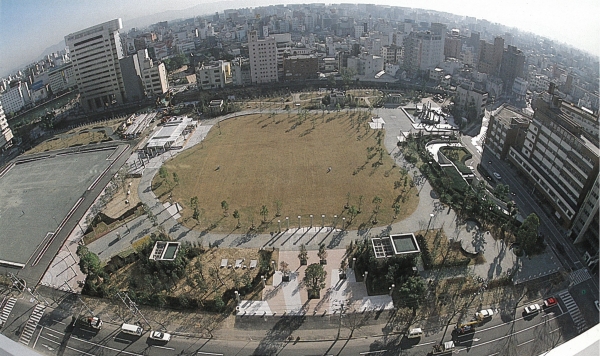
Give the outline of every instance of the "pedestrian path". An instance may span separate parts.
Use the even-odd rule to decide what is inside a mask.
[[[28,346],[32,336],[35,331],[40,320],[44,313],[46,306],[42,304],[37,304],[34,309],[25,326],[20,336],[19,342],[27,346]]]
[[[578,333],[582,333],[583,331],[587,330],[587,324],[580,311],[579,308],[568,291],[564,291],[558,294],[558,295],[565,305],[578,331]]]
[[[587,268],[581,268],[583,269],[576,270],[570,273],[569,278],[570,282],[570,286],[573,286],[581,283],[590,279],[591,279],[591,276]]]
[[[2,326],[7,320],[17,300],[16,298],[10,296],[4,305],[0,314],[0,326]]]

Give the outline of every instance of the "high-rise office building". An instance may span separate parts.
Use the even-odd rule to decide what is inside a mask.
[[[85,111],[92,111],[106,109],[114,105],[121,104],[126,100],[125,89],[119,61],[123,56],[123,51],[119,31],[122,27],[121,19],[119,18],[70,34],[65,37],[65,43],[69,48],[73,65],[73,69],[79,92],[81,96],[81,104]]]
[[[251,31],[248,37],[248,43],[250,62],[252,82],[256,84],[274,82],[278,81],[277,43],[275,37],[268,37],[264,39],[258,39],[257,31]]]
[[[525,60],[525,56],[522,51],[518,50],[515,46],[509,45],[507,49],[503,51],[501,62],[499,77],[504,83],[504,88],[505,92],[510,92],[511,89],[515,80],[515,78],[519,77],[523,78],[523,72]]]

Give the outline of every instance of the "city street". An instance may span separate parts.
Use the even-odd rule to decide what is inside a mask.
[[[336,340],[337,329],[323,329],[315,332],[328,336],[320,340],[297,340],[292,332],[289,339],[284,331],[279,337],[273,337],[271,330],[262,333],[254,331],[232,331],[228,339],[207,339],[176,335],[167,343],[160,343],[149,339],[147,330],[140,338],[120,332],[118,324],[105,322],[103,329],[96,333],[87,329],[76,327],[71,330],[68,325],[70,318],[54,320],[41,323],[33,337],[30,346],[39,352],[49,355],[218,355],[256,355],[282,353],[289,355],[304,355],[308,354],[363,355],[375,352],[386,355],[404,350],[406,355],[421,355],[430,351],[432,346],[439,341],[445,331],[441,328],[432,332],[425,331],[425,336],[415,345],[401,335],[392,334],[387,336],[353,337],[349,339],[349,329],[342,327],[340,338]],[[469,352],[476,354],[496,354],[508,349],[514,355],[537,354],[564,342],[564,334],[572,336],[572,327],[567,314],[563,313],[561,306],[557,306],[530,317],[521,316],[522,308],[517,309],[514,320],[510,320],[510,315],[501,314],[478,328],[474,333],[459,336],[451,334],[452,324],[446,334],[445,341],[454,340],[456,345],[455,353]],[[258,317],[256,322],[263,322]]]

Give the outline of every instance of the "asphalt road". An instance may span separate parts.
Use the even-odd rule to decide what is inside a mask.
[[[161,343],[148,339],[149,329],[140,338],[121,333],[119,323],[105,320],[103,329],[98,332],[78,325],[71,327],[71,317],[80,307],[75,299],[68,299],[61,303],[62,308],[48,309],[31,337],[28,346],[45,355],[95,355],[147,355],[276,355],[426,355],[437,342],[453,340],[456,345],[454,353],[468,353],[474,355],[535,355],[560,344],[576,335],[571,318],[562,303],[531,316],[524,316],[522,306],[515,310],[497,311],[493,318],[478,326],[474,333],[463,335],[452,334],[452,324],[444,335],[443,327],[433,331],[425,330],[424,338],[410,341],[400,334],[390,334],[383,336],[349,338],[351,332],[348,327],[342,326],[339,340],[335,338],[335,329],[329,329],[326,335],[333,335],[330,340],[318,341],[296,340],[292,332],[292,338],[288,339],[289,331],[278,331],[275,327],[260,334],[253,330],[233,329],[226,339],[208,339],[175,334],[169,343]],[[17,340],[35,305],[30,299],[24,297],[19,299],[3,332],[9,338]],[[262,319],[257,318],[257,323],[263,323]],[[324,331],[314,330],[317,334]]]

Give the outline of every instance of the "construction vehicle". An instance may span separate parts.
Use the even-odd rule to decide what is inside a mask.
[[[455,345],[453,341],[448,341],[441,344],[437,344],[433,346],[433,349],[431,355],[451,355],[453,351]]]

